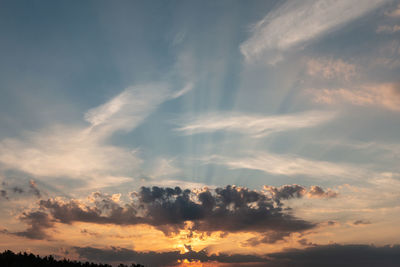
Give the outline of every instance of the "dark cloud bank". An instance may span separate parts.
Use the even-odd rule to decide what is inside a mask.
[[[129,225],[144,224],[151,225],[169,235],[187,227],[184,222],[191,222],[190,230],[205,233],[220,231],[225,233],[242,232],[251,232],[258,233],[258,237],[250,239],[242,245],[253,246],[263,243],[275,243],[295,232],[300,233],[316,228],[317,224],[297,218],[290,213],[290,208],[284,206],[282,200],[306,197],[311,198],[334,198],[338,194],[314,185],[310,189],[297,185],[288,185],[277,188],[265,186],[263,192],[232,186],[223,188],[196,190],[185,190],[178,188],[142,187],[138,193],[132,193],[132,201],[126,204],[113,200],[112,196],[94,192],[91,198],[92,202],[86,204],[77,200],[48,199],[39,201],[39,209],[21,214],[21,220],[27,223],[29,227],[24,231],[12,234],[34,239],[49,239],[47,229],[53,227],[55,222],[69,224],[76,222],[87,222],[99,224]],[[110,248],[76,247],[72,248],[81,258],[99,262],[134,262],[150,266],[174,266],[180,260],[186,259],[192,261],[217,262],[231,266],[265,266],[270,267],[309,266],[400,266],[400,246],[377,247],[370,245],[317,245],[303,241],[307,248],[300,250],[289,250],[278,253],[259,255],[227,254],[209,254],[206,250],[194,251],[187,245],[189,251],[183,254],[178,251],[158,252],[151,251],[141,252],[124,248]],[[355,224],[366,223],[357,220]]]
[[[227,186],[223,188],[196,190],[184,190],[180,188],[142,187],[138,193],[132,193],[132,202],[125,204],[113,200],[111,196],[99,193],[93,193],[92,197],[93,203],[85,204],[77,200],[63,201],[59,199],[40,200],[38,210],[22,214],[21,219],[31,226],[26,231],[18,234],[31,238],[40,239],[48,238],[44,230],[53,226],[53,222],[68,224],[75,222],[86,222],[100,224],[128,225],[145,224],[153,226],[168,235],[178,232],[183,229],[188,229],[186,222],[193,223],[188,230],[208,233],[219,231],[227,233],[242,232],[257,232],[267,236],[257,242],[262,243],[272,243],[282,239],[292,233],[306,231],[315,228],[317,224],[297,218],[290,214],[290,209],[285,207],[280,200],[292,198],[298,198],[312,194],[319,198],[329,198],[337,196],[326,192],[320,187],[317,195],[314,194],[314,186],[310,190],[298,185],[287,185],[279,188],[266,186],[264,191],[250,190],[246,188]]]
[[[288,250],[280,253],[266,254],[262,256],[234,254],[230,255],[222,253],[218,255],[213,254],[209,256],[205,250],[197,252],[191,250],[187,253],[181,254],[177,251],[165,252],[160,253],[154,252],[137,252],[132,250],[121,248],[100,249],[91,247],[75,247],[74,250],[83,258],[89,260],[109,262],[138,262],[147,266],[172,266],[177,264],[178,260],[187,259],[191,261],[199,260],[203,262],[213,262],[225,263],[229,266],[255,266],[278,267],[331,267],[335,266],[354,267],[394,267],[400,266],[400,245],[378,247],[370,245],[342,245],[334,244],[332,245],[325,245],[315,246],[304,249]]]
[[[100,249],[91,247],[74,247],[73,249],[77,252],[80,257],[88,260],[93,259],[97,261],[110,262],[133,262],[143,264],[146,266],[172,266],[178,264],[178,261],[185,259],[192,261],[199,260],[202,262],[214,262],[234,264],[259,263],[263,263],[266,259],[262,257],[254,255],[246,255],[236,254],[230,255],[222,253],[218,255],[213,254],[209,256],[205,250],[197,252],[191,250],[183,254],[178,251],[162,252],[139,252],[123,248]]]

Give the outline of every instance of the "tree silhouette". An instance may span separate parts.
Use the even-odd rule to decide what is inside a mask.
[[[42,257],[38,256],[40,255],[29,254],[25,252],[16,254],[9,250],[7,250],[0,254],[0,266],[15,267],[77,267],[113,267],[108,264],[97,264],[92,262],[88,262],[72,261],[68,259],[58,260],[54,259],[53,255]],[[133,263],[130,265],[119,264],[118,267],[145,267],[142,265]]]

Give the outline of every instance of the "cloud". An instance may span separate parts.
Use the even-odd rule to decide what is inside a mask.
[[[308,191],[305,187],[295,184],[291,185],[284,185],[280,187],[268,186],[264,186],[264,189],[271,194],[272,198],[274,198],[278,203],[281,200],[285,200],[295,198],[301,198],[305,196],[309,198],[317,198],[321,199],[326,198],[333,198],[337,197],[338,193],[333,191],[330,189],[325,190],[319,186],[313,185]]]
[[[36,212],[23,213],[21,217],[21,221],[25,222],[30,226],[27,230],[20,232],[13,233],[16,235],[26,237],[32,239],[46,239],[50,238],[46,232],[45,230],[54,226],[54,222],[50,219],[50,216],[46,213],[39,211],[34,211]]]
[[[279,56],[286,51],[303,46],[316,39],[342,27],[348,23],[364,15],[385,3],[390,1],[386,0],[369,0],[363,1],[357,6],[346,0],[308,0],[304,1],[287,1],[270,12],[261,20],[256,23],[252,28],[252,35],[239,48],[247,61],[253,61],[261,58],[266,59],[269,63],[273,63],[277,61]]]
[[[31,191],[36,197],[41,198],[41,193],[39,189],[38,189],[36,184],[34,180],[30,180],[29,182],[29,186]]]
[[[307,65],[307,74],[311,76],[320,77],[327,79],[342,79],[349,80],[356,75],[356,70],[355,65],[346,62],[340,59],[324,58],[316,58],[308,60]]]
[[[146,186],[150,186],[169,187],[175,187],[177,186],[186,188],[191,189],[195,189],[202,188],[206,187],[212,189],[216,188],[216,186],[214,186],[202,183],[188,181],[178,180],[169,179],[166,179],[162,180],[149,180]]]
[[[187,83],[182,89],[174,93],[173,93],[171,97],[174,98],[178,98],[183,95],[184,95],[193,89],[194,84],[192,83]]]
[[[152,169],[153,170],[149,171],[148,176],[151,178],[155,178],[166,177],[174,175],[181,173],[181,170],[174,165],[174,160],[172,159],[159,158],[155,160],[155,161],[152,165]]]
[[[364,225],[371,224],[371,222],[369,221],[361,220],[357,220],[353,222],[353,225],[357,226],[360,225]]]
[[[189,261],[214,262],[234,264],[240,264],[263,263],[269,260],[261,256],[254,255],[232,254],[218,253],[220,254],[208,254],[206,250],[196,251],[191,250],[190,246],[186,246],[190,249],[185,253],[180,253],[180,251],[154,252],[155,251],[141,252],[124,248],[113,247],[111,248],[78,247],[73,248],[78,254],[82,258],[95,261],[112,262],[133,262],[143,264],[146,266],[174,266],[185,260]]]
[[[395,111],[400,111],[400,87],[399,83],[387,83],[385,84],[364,86],[353,90],[347,89],[326,89],[318,90],[312,89],[307,91],[307,93],[312,95],[315,102],[327,104],[348,103],[359,106],[376,106]]]
[[[282,231],[280,232],[272,232],[266,233],[258,237],[254,237],[247,240],[245,241],[247,242],[241,243],[245,246],[251,246],[253,247],[262,244],[273,244],[279,241],[281,241],[285,239],[287,237],[291,235],[291,232],[288,232]]]
[[[378,53],[377,57],[372,58],[371,63],[370,61],[371,66],[375,66],[379,68],[390,69],[395,69],[399,67],[400,65],[400,58],[399,60],[400,52],[400,42],[397,40],[393,40],[386,42],[378,48]]]
[[[324,266],[328,267],[339,266],[349,267],[358,266],[382,266],[393,267],[398,266],[400,259],[400,245],[378,247],[370,245],[344,245],[334,244],[332,245],[317,245],[302,250],[298,249],[294,249],[267,255],[271,260],[270,262],[271,266],[280,266],[285,267],[289,266],[300,267],[311,267]]]
[[[179,97],[190,91],[193,85],[191,84],[185,86],[182,90],[175,92],[170,89],[168,84],[162,83],[149,83],[151,84],[146,84],[129,87],[109,101],[95,108],[89,110],[85,115],[85,119],[91,124],[90,131],[99,136],[99,137],[103,136],[107,137],[117,131],[130,131],[138,125],[162,103],[170,99]]]
[[[320,187],[318,186],[311,186],[311,187],[308,193],[307,194],[309,198],[333,198],[337,197],[338,194],[335,192],[329,189],[325,191]]]
[[[356,244],[344,245],[335,244],[329,245],[314,245],[305,249],[292,249],[277,253],[272,253],[258,256],[258,255],[227,254],[223,253],[215,254],[208,254],[206,250],[194,251],[189,247],[189,251],[182,254],[178,251],[158,252],[151,251],[147,252],[140,252],[130,249],[114,247],[108,248],[80,247],[74,247],[73,250],[77,252],[80,257],[92,261],[115,262],[135,262],[149,266],[173,266],[184,260],[194,262],[199,261],[203,263],[209,262],[230,264],[230,266],[251,266],[280,267],[315,267],[324,266],[328,267],[339,266],[349,267],[360,266],[382,266],[393,267],[397,266],[400,261],[400,245],[378,247],[371,245],[360,245]]]
[[[332,176],[345,178],[356,177],[360,176],[361,172],[360,170],[349,165],[341,164],[335,164],[330,162],[311,160],[291,155],[283,155],[261,152],[252,152],[246,157],[231,157],[215,155],[204,159],[205,163],[224,165],[229,167],[232,169],[250,169],[257,170],[276,175],[284,175],[288,176],[301,175],[305,175],[309,177],[319,178],[332,177]]]
[[[55,177],[84,178],[97,178],[106,174],[115,176],[123,174],[135,169],[140,163],[140,159],[133,153],[127,149],[105,144],[94,135],[84,129],[72,129],[65,125],[61,125],[37,132],[26,133],[23,139],[3,139],[0,143],[0,162],[10,169],[16,169],[37,176],[53,178]]]
[[[394,17],[400,17],[400,4],[398,4],[394,9],[386,13],[387,16]]]
[[[400,31],[400,25],[382,25],[378,27],[376,31],[378,33],[385,33],[392,34],[397,32]]]
[[[64,201],[59,199],[40,200],[40,210],[48,212],[55,221],[66,224],[77,222],[84,222],[100,224],[132,225],[145,224],[153,226],[166,234],[177,232],[184,229],[192,231],[207,232],[221,231],[226,232],[267,232],[271,231],[302,232],[314,228],[316,224],[299,219],[284,211],[282,203],[277,203],[275,199],[269,197],[263,192],[240,187],[229,186],[212,190],[205,188],[201,190],[183,190],[179,187],[171,188],[155,187],[142,187],[140,191],[132,194],[133,201],[124,205],[112,196],[96,192],[91,195],[91,203],[87,203],[77,200]],[[186,222],[191,222],[190,226]]]
[[[96,188],[129,181],[133,172],[137,170],[142,161],[137,155],[136,151],[108,144],[106,140],[118,131],[131,131],[136,127],[163,102],[180,96],[187,92],[187,88],[177,96],[174,90],[170,89],[166,84],[158,83],[130,87],[109,101],[95,108],[89,110],[85,115],[85,119],[90,125],[85,127],[79,126],[74,127],[70,125],[54,125],[48,128],[33,132],[26,132],[22,138],[8,138],[0,141],[0,162],[6,169],[16,169],[36,176],[47,177],[63,177],[83,179]]]
[[[8,200],[9,199],[7,195],[7,191],[2,189],[1,191],[0,189],[0,199],[4,199]]]
[[[42,194],[34,180],[30,180],[28,188],[27,189],[25,185],[10,185],[4,182],[3,181],[2,186],[0,190],[0,199],[2,198],[8,200],[9,200],[15,197],[16,195],[21,196],[28,196],[33,195],[37,197],[37,198],[41,198]]]
[[[311,111],[312,112],[308,112],[286,115],[265,116],[245,114],[209,114],[187,120],[181,123],[183,125],[175,130],[182,132],[186,134],[207,133],[217,131],[232,131],[251,135],[254,137],[262,137],[273,133],[295,129],[315,126],[327,121],[335,115],[331,113]]]
[[[293,185],[284,185],[280,187],[268,186],[265,185],[264,188],[266,190],[271,194],[273,198],[279,201],[282,200],[294,198],[299,198],[303,197],[306,193],[307,191],[305,187],[295,184]]]

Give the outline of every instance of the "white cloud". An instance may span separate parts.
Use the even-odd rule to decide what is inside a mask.
[[[307,127],[311,127],[322,123],[332,118],[335,115],[331,113],[311,111],[311,112],[298,113],[287,115],[264,116],[245,114],[210,114],[201,116],[197,118],[190,119],[182,123],[182,126],[175,130],[183,132],[186,134],[205,133],[224,130],[227,131],[232,131],[251,135],[254,137],[261,137],[272,133]]]
[[[178,98],[183,95],[187,93],[193,89],[193,83],[187,83],[182,89],[174,93],[173,92],[172,98]]]
[[[67,126],[63,125],[35,132],[26,133],[23,139],[5,139],[0,142],[0,162],[9,168],[18,169],[31,174],[39,176],[54,177],[62,177],[64,176],[77,178],[92,177],[96,177],[101,174],[110,173],[117,173],[130,170],[136,167],[140,162],[139,158],[129,150],[105,144],[95,136],[89,132],[79,128],[73,129]]]
[[[190,85],[185,87],[181,90],[174,92],[170,90],[168,85],[163,83],[153,83],[142,85],[129,87],[121,93],[109,101],[95,108],[91,109],[85,114],[85,118],[91,125],[91,130],[98,135],[102,135],[106,137],[117,131],[129,131],[133,129],[139,124],[160,105],[160,104],[169,99],[179,97],[188,92],[192,88]]]
[[[269,174],[290,176],[299,175],[305,175],[310,177],[322,179],[326,177],[340,177],[345,179],[350,178],[360,177],[362,172],[358,169],[352,166],[343,164],[336,164],[331,162],[311,160],[291,155],[280,155],[262,152],[254,152],[252,153],[248,153],[249,156],[243,157],[230,157],[215,155],[204,160],[208,163],[225,165],[233,169],[250,169],[262,171]]]
[[[296,47],[301,46],[331,31],[339,28],[357,18],[362,16],[388,1],[389,0],[366,0],[355,3],[347,0],[306,0],[302,1],[287,1],[276,9],[267,14],[263,19],[255,24],[252,30],[252,35],[240,47],[242,53],[249,62],[257,59],[261,56],[267,56],[270,64],[276,62],[277,58],[283,52]]]
[[[182,171],[177,167],[176,167],[174,163],[174,159],[158,158],[152,165],[152,169],[149,174],[150,178],[155,178],[166,177],[179,174]]]

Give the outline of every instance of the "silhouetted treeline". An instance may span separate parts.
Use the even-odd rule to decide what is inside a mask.
[[[64,258],[63,260],[56,260],[53,256],[49,256],[41,257],[39,255],[29,254],[25,252],[16,254],[9,250],[7,250],[0,254],[0,266],[9,267],[55,267],[113,267],[108,264],[99,264],[88,262],[72,261]],[[145,267],[140,264],[133,264],[127,265],[121,264],[117,267]]]

